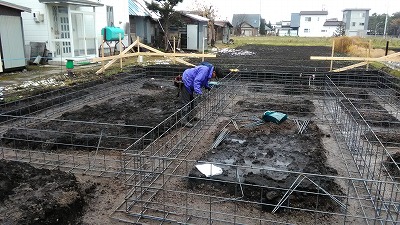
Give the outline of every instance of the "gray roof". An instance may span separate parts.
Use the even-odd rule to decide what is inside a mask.
[[[328,11],[300,11],[300,15],[328,15]]]
[[[15,9],[22,11],[29,12],[31,12],[31,9],[30,8],[18,5],[4,1],[0,1],[0,5]]]
[[[204,17],[194,14],[186,13],[184,13],[182,14],[194,20],[201,22],[208,22],[209,20],[208,18]]]
[[[214,25],[221,27],[233,27],[231,23],[228,21],[214,21]]]
[[[235,27],[242,24],[244,22],[248,24],[254,28],[259,28],[260,24],[260,20],[261,16],[260,14],[234,14],[232,20],[232,25]]]
[[[324,25],[322,26],[335,26],[335,27],[339,26],[343,26],[345,23],[342,21],[325,21]]]
[[[88,6],[105,6],[102,4],[97,2],[86,0],[39,0],[40,3],[49,3],[53,4],[58,3],[71,4],[75,5]]]
[[[292,13],[291,16],[291,20],[290,27],[295,28],[301,27],[300,26],[300,13]]]
[[[149,10],[146,5],[144,1],[136,0],[128,0],[128,7],[129,15],[131,16],[150,17],[156,20],[157,19],[160,17],[155,13]]]
[[[372,9],[366,8],[346,8],[348,9],[344,9],[343,12],[346,11],[368,11]]]

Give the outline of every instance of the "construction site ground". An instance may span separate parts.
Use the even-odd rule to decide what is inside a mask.
[[[161,204],[166,199],[175,207],[188,200],[182,193],[195,192],[198,196],[216,192],[221,199],[215,208],[231,208],[229,199],[243,199],[236,207],[237,212],[243,219],[241,223],[253,224],[254,213],[258,213],[260,218],[285,224],[339,224],[335,213],[343,212],[344,204],[348,212],[358,211],[355,200],[342,198],[347,191],[345,181],[333,177],[347,177],[349,168],[344,167],[339,145],[330,126],[322,121],[323,113],[319,107],[320,103],[301,96],[301,90],[312,90],[318,96],[322,91],[310,84],[317,76],[328,71],[330,66],[330,61],[311,61],[310,56],[327,56],[331,54],[331,48],[305,46],[299,47],[247,45],[235,50],[220,50],[217,58],[209,60],[215,65],[223,67],[226,74],[232,69],[237,69],[242,73],[272,73],[277,70],[279,74],[303,78],[302,82],[276,83],[259,85],[256,80],[247,81],[251,86],[245,90],[238,88],[243,94],[224,110],[229,112],[219,116],[212,122],[191,152],[185,157],[187,170],[177,166],[187,177],[172,177],[163,188],[174,191],[154,195],[154,201]],[[153,140],[159,138],[161,143],[168,138],[190,130],[173,122],[182,116],[174,113],[181,107],[177,93],[172,81],[175,74],[155,69],[147,75],[141,67],[133,67],[127,72],[68,87],[60,86],[64,91],[55,91],[50,94],[42,93],[40,98],[20,100],[18,104],[6,104],[1,112],[13,112],[16,118],[3,117],[1,129],[0,174],[0,224],[125,224],[135,222],[137,217],[115,220],[115,212],[121,213],[126,200],[133,188],[124,175],[116,171],[114,175],[106,176],[110,169],[97,173],[90,170],[90,163],[96,164],[97,156],[102,156],[112,164],[122,162],[120,152],[130,148],[135,141],[163,122],[151,139],[142,142],[144,148]],[[376,128],[380,140],[392,149],[394,158],[398,158],[399,136],[394,132],[386,132],[386,128],[398,131],[398,115],[367,113],[371,106],[377,111],[387,110],[377,103],[373,105],[366,103],[361,115],[371,127]],[[317,185],[307,178],[296,187],[301,191],[290,196],[290,208],[303,208],[298,212],[275,207],[285,194],[285,190],[299,179],[303,173],[319,175]],[[213,162],[221,167],[224,172],[210,179],[195,168],[195,161]],[[75,155],[73,168],[63,166],[62,157],[57,165],[41,164],[40,159],[35,158],[38,152],[46,157]],[[281,124],[259,122],[263,114],[267,109],[287,113],[288,119]],[[351,104],[363,109],[363,100],[374,98],[361,90],[349,90],[349,95],[353,95]],[[189,208],[203,208],[205,199],[192,197]],[[224,129],[227,135],[216,147],[210,149]],[[166,222],[145,218],[136,222],[155,224]],[[191,224],[200,224],[204,222],[200,217],[186,220]],[[352,64],[342,61],[333,63],[336,68]],[[361,219],[356,217],[346,221],[357,225]],[[325,214],[316,216],[315,211],[330,211],[332,215]],[[13,160],[14,151],[8,149],[19,149],[17,160]],[[326,192],[321,198],[311,194],[316,192]],[[265,203],[261,209],[249,202]],[[217,224],[223,224],[224,215],[220,215]],[[89,162],[87,172],[80,165]],[[54,99],[51,104],[44,101],[47,97]],[[169,70],[174,65],[165,65],[165,71]],[[393,170],[394,176],[399,176],[394,165]],[[349,112],[354,118],[358,113]],[[17,113],[26,114],[21,118]],[[270,98],[268,93],[276,94]],[[34,162],[33,166],[25,162]],[[292,170],[297,173],[285,173]],[[185,68],[176,69],[182,72]],[[271,213],[276,208],[277,213]]]

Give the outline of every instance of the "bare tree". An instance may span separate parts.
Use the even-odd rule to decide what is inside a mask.
[[[194,6],[193,10],[197,12],[199,12],[200,16],[202,16],[208,19],[209,19],[208,24],[207,40],[208,44],[211,44],[211,46],[214,46],[216,38],[216,34],[214,25],[217,13],[217,11],[213,6],[212,4],[208,5],[203,2],[196,0]]]
[[[170,28],[171,22],[176,21],[179,16],[177,12],[173,9],[177,4],[182,2],[184,0],[152,0],[151,4],[146,2],[146,4],[147,8],[152,11],[158,14],[161,18],[164,34],[165,50],[168,50],[169,26]]]
[[[246,15],[242,14],[236,15],[237,17],[236,24],[233,24],[234,28],[234,34],[237,35],[242,35],[242,26],[246,21],[247,18]]]

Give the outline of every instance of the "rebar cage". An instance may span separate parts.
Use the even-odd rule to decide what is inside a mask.
[[[92,87],[73,101],[63,101],[38,112],[18,114],[22,109],[13,108],[12,113],[2,113],[2,137],[1,158],[11,160],[27,162],[42,168],[59,169],[70,172],[123,179],[129,190],[125,195],[125,199],[110,217],[117,221],[130,223],[237,224],[309,224],[325,223],[364,224],[397,224],[399,220],[399,193],[398,181],[400,170],[395,154],[400,150],[399,139],[386,137],[398,137],[399,130],[400,84],[399,80],[377,71],[358,71],[336,74],[325,73],[257,72],[231,72],[199,100],[193,110],[197,116],[192,128],[182,127],[183,111],[179,109],[155,127],[57,120],[57,116],[66,111],[81,107],[94,100],[93,96],[107,97],[135,91],[147,78],[143,71],[137,71],[112,88],[102,89]],[[289,117],[288,121],[298,128],[297,136],[309,132],[311,124],[322,130],[329,145],[324,145],[324,153],[337,171],[335,175],[261,167],[256,164],[249,167],[228,162],[224,163],[204,160],[204,154],[214,154],[215,148],[229,135],[227,127],[239,128],[241,121],[251,121],[253,116],[266,110],[254,104],[268,101],[268,110],[279,110],[284,108]],[[241,172],[249,169],[265,173],[287,177],[288,185],[253,183],[247,181]],[[214,168],[230,169],[231,179],[223,180],[208,176],[193,176],[193,172],[198,164],[209,165],[211,173]],[[31,125],[50,121],[56,127],[91,126],[91,132],[79,133],[54,129],[36,130]],[[37,132],[47,136],[55,136],[54,141],[41,141],[26,133]],[[310,205],[300,204],[293,200],[293,196],[303,196],[314,199]],[[147,71],[155,79],[171,79],[171,75],[164,77],[162,71]],[[255,129],[266,124],[257,120],[242,126],[248,129]],[[327,190],[326,183],[337,185],[339,191]],[[126,136],[119,133],[120,129],[130,129],[132,135]],[[269,196],[275,193],[280,201],[268,201]],[[58,146],[62,151],[48,151],[49,146]],[[55,138],[61,133],[70,139],[62,140]],[[245,102],[239,110],[237,102]],[[227,194],[224,189],[234,190]],[[117,143],[132,143],[127,146]]]

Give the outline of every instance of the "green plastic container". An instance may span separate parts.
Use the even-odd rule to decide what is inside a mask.
[[[121,34],[121,39],[125,38],[124,37],[124,30],[118,27],[112,27],[108,26],[103,28],[102,27],[101,34],[104,38],[104,31],[105,33],[105,40],[108,41],[119,41],[119,34]]]
[[[74,67],[74,60],[70,59],[67,59],[66,68],[69,69],[73,69]]]
[[[282,113],[273,111],[266,111],[263,115],[263,120],[266,122],[273,122],[277,124],[279,124],[283,122],[287,119],[287,114]]]

